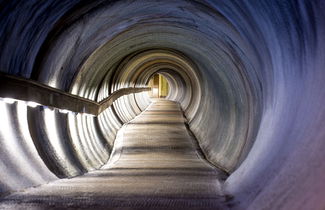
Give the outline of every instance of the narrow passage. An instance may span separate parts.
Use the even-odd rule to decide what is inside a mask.
[[[60,209],[64,208],[79,209],[184,209],[224,209],[224,198],[221,194],[221,188],[219,180],[223,173],[213,167],[201,157],[195,140],[185,126],[185,119],[179,105],[171,101],[160,99],[151,104],[144,112],[123,127],[118,133],[110,161],[100,169],[78,177],[56,181],[39,187],[27,189],[23,192],[15,193],[4,198],[0,203],[0,209],[39,209],[48,208]]]

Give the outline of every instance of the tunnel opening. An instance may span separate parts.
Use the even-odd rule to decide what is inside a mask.
[[[166,98],[169,92],[169,87],[167,79],[162,75],[160,74],[154,74],[149,80],[148,84],[146,85],[149,86],[151,89],[152,90],[148,93],[150,98]]]

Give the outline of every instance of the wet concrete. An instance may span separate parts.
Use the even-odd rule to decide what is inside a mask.
[[[223,172],[210,165],[201,155],[194,138],[185,125],[186,121],[178,103],[166,100],[156,100],[145,111],[133,120],[123,126],[117,135],[110,161],[99,170],[93,171],[81,176],[68,179],[62,179],[39,187],[27,189],[23,191],[9,195],[1,200],[0,209],[60,209],[64,208],[79,209],[183,209],[227,209],[225,205],[220,182],[223,176]]]

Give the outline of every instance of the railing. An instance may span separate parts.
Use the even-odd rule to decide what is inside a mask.
[[[126,88],[120,89],[114,92],[107,98],[103,100],[99,103],[82,97],[77,96],[49,86],[27,79],[6,74],[0,72],[0,98],[8,98],[30,102],[36,103],[45,106],[56,108],[63,110],[68,110],[73,112],[90,114],[97,116],[107,108],[112,105],[115,100],[122,96],[134,93],[137,93],[151,90],[152,89],[147,87],[139,88]]]

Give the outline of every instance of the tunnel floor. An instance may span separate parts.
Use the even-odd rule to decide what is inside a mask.
[[[124,126],[118,133],[115,143],[115,148],[109,162],[99,170],[93,171],[81,176],[68,179],[63,179],[38,187],[31,188],[15,193],[3,198],[0,203],[0,209],[111,209],[179,209],[183,208],[190,209],[226,209],[224,205],[224,198],[221,192],[221,185],[219,180],[223,177],[223,173],[211,165],[201,156],[195,139],[188,130],[179,104],[163,99],[154,101],[145,111]]]

